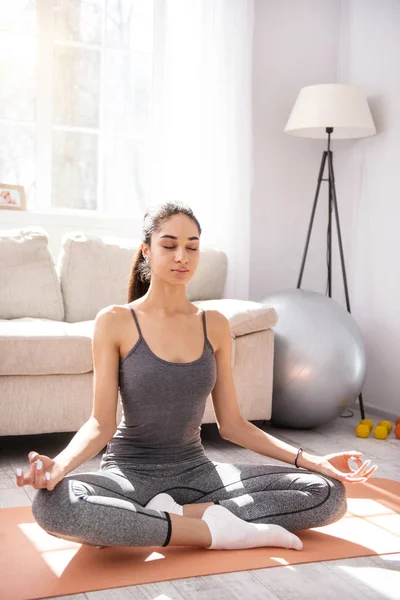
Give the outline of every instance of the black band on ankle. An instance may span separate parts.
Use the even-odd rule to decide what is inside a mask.
[[[161,546],[163,547],[167,546],[169,544],[172,532],[171,518],[170,517],[169,513],[165,511],[162,511],[165,515],[167,518],[168,525],[168,529],[166,538],[165,543]]]

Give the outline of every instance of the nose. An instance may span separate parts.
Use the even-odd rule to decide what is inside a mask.
[[[175,258],[176,261],[179,262],[186,264],[188,262],[188,258],[187,253],[185,250],[180,250],[182,251],[178,251]]]

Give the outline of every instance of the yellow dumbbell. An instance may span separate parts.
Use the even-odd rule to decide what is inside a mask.
[[[377,425],[374,430],[374,437],[378,439],[384,439],[388,436],[389,432],[387,428],[383,425]]]
[[[355,429],[355,430],[357,437],[363,438],[367,438],[370,434],[371,429],[370,429],[369,425],[364,423],[360,423]]]
[[[390,434],[392,430],[392,426],[393,427],[391,422],[386,420],[383,420],[378,423],[378,426],[383,426],[387,428],[388,432],[388,434]]]
[[[374,426],[372,420],[368,419],[362,419],[360,422],[360,424],[364,424],[369,426],[370,432],[372,430]]]

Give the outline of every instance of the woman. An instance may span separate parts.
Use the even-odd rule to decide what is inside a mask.
[[[191,209],[181,204],[166,203],[146,213],[143,226],[143,241],[135,257],[130,279],[127,305],[112,305],[101,310],[96,316],[93,335],[94,396],[92,414],[63,451],[52,459],[33,451],[29,453],[30,471],[16,476],[18,486],[31,485],[38,491],[33,500],[32,511],[37,523],[51,535],[94,546],[199,546],[211,549],[233,549],[266,546],[278,546],[300,550],[303,544],[293,531],[326,525],[339,519],[346,513],[346,496],[343,481],[366,481],[377,468],[361,460],[361,453],[349,452],[316,456],[278,440],[242,418],[237,403],[231,369],[231,340],[228,320],[216,310],[201,311],[186,298],[186,286],[198,267],[201,228]],[[208,458],[201,443],[200,428],[207,398],[211,391],[219,431],[223,437],[261,454],[287,462],[292,466],[219,463]],[[67,474],[98,453],[107,444],[99,471]],[[118,427],[115,420],[119,385],[123,406],[123,417]],[[357,471],[349,468],[350,457],[359,465]]]

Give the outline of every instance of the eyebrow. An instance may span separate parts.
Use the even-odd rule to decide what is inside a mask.
[[[164,235],[160,237],[160,239],[165,238],[169,238],[177,240],[178,238],[175,236],[167,234]],[[195,236],[191,236],[193,237],[188,237],[189,240],[199,240],[199,237]]]

